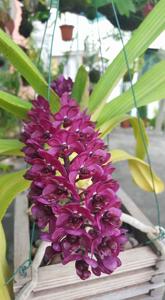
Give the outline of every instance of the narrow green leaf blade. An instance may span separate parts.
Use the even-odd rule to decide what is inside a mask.
[[[135,136],[136,141],[135,154],[137,158],[143,159],[145,158],[146,152],[149,142],[148,136],[145,128],[144,123],[140,118],[139,121],[136,117],[132,117],[129,115],[121,115],[114,117],[102,125],[101,126],[99,129],[101,133],[100,132],[100,137],[103,138],[108,134],[122,122],[126,120],[129,120],[130,123],[133,128],[134,138]],[[140,125],[139,123],[140,121]]]
[[[106,122],[100,126],[99,125],[99,130],[101,133],[100,132],[100,137],[103,138],[108,134],[111,133],[114,128],[115,128],[122,122],[129,119],[130,116],[128,115],[118,115],[120,116],[116,116],[110,119]],[[96,125],[97,127],[97,124]]]
[[[31,103],[27,102],[26,101],[21,99],[16,96],[12,95],[2,91],[0,91],[0,107],[16,116],[17,117],[21,119],[26,118],[27,114],[27,113],[31,108],[32,107]]]
[[[136,140],[136,144],[135,153],[136,157],[141,158],[139,159],[144,159],[146,155],[146,151],[148,147],[149,141],[149,140],[144,124],[144,123],[140,118],[139,121],[136,117],[133,117],[129,118],[129,123],[130,121],[131,125],[133,128],[134,135]]]
[[[149,192],[153,192],[155,187],[156,194],[157,193],[161,193],[164,189],[164,184],[162,180],[152,171],[154,183],[154,187],[153,184],[149,165],[147,163],[140,159],[136,157],[131,155],[125,151],[119,149],[115,149],[111,151],[111,158],[113,163],[117,162],[122,161],[128,160],[130,171],[134,181],[139,187],[145,191]]]
[[[84,66],[82,64],[79,69],[76,76],[72,91],[72,98],[74,98],[78,103],[82,103],[83,106],[83,102],[88,99],[84,99],[87,98],[86,91],[86,90],[88,83],[88,74]]]
[[[162,61],[151,68],[151,69],[142,76],[134,86],[134,89],[136,97],[136,103],[138,108],[142,106],[161,99],[165,97],[165,61]],[[129,112],[133,108],[135,107],[134,100],[132,95],[132,91],[131,89],[106,104],[100,113],[98,119],[97,119],[99,127],[104,123],[113,118],[119,115],[122,115]],[[94,121],[96,116],[93,116]]]
[[[22,147],[23,149],[24,144],[19,141],[20,140],[14,139],[0,139],[0,155],[15,156],[23,156],[23,152],[21,152]]]
[[[10,294],[12,286],[8,285],[5,284],[5,283],[11,276],[11,272],[10,272],[8,264],[6,258],[6,242],[5,235],[3,227],[2,222],[0,222],[0,240],[1,238],[0,247],[0,287],[1,285],[0,292],[0,299],[9,300],[11,300],[11,296],[10,298],[11,292]]]
[[[29,58],[20,47],[13,42],[10,38],[4,31],[0,29],[0,51],[14,66],[22,75],[29,83],[39,95],[42,95],[46,100],[48,96],[48,85],[42,75],[36,67],[31,61]],[[51,88],[50,95],[50,104],[53,111],[58,111],[59,105],[59,98],[53,90]]]
[[[16,196],[20,193],[26,190],[30,186],[30,182],[24,179],[23,176],[24,175],[26,170],[24,168],[23,170],[16,172],[0,176],[0,192],[1,190],[0,197],[0,222],[4,216],[7,209]]]
[[[160,0],[153,10],[150,13],[139,27],[133,34],[132,38],[130,39],[125,47],[127,53],[129,65],[131,65],[135,59],[143,53],[149,46],[160,34],[165,28],[165,0]],[[98,108],[99,110],[116,85],[127,70],[127,67],[124,56],[123,51],[121,51],[107,69],[99,81],[96,85],[90,97],[89,104],[89,111],[92,112]]]

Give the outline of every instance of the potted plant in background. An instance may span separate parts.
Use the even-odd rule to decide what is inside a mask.
[[[132,31],[136,29],[150,12],[154,7],[155,3],[151,1],[139,0],[141,1],[125,1],[124,6],[121,5],[119,1],[115,1],[118,12],[118,16],[120,24],[122,30],[128,31]],[[117,26],[115,16],[113,11],[112,4],[107,4],[109,5],[101,6],[100,8],[100,12],[104,14],[116,28]]]
[[[90,35],[85,39],[84,44],[84,49],[83,64],[88,71],[89,75],[89,79],[91,84],[91,89],[93,89],[93,85],[97,83],[99,80],[103,71],[103,68],[106,68],[107,63],[107,59],[103,58],[101,59],[99,55],[99,45],[97,40],[97,42],[90,38],[92,37]]]
[[[117,0],[113,0],[116,7],[120,24],[122,29],[128,31],[132,31],[136,29],[142,22],[146,16],[154,7],[154,5],[159,1],[154,1],[142,0],[138,1],[134,0],[126,0],[122,3]],[[105,16],[113,25],[117,27],[115,18],[112,7],[112,1],[93,1],[95,0],[86,1],[74,0],[76,1],[69,0],[71,1],[60,0],[60,12],[72,12],[78,14],[83,14],[90,20],[94,20],[96,17],[96,7],[98,12]]]
[[[32,4],[31,2],[23,1],[22,12],[22,19],[19,28],[19,33],[26,38],[30,37],[31,34],[33,30],[33,21],[40,21],[41,23],[45,23],[49,18],[49,11],[45,2],[43,1],[37,1]]]
[[[136,156],[133,156],[126,152],[121,150],[111,151],[112,158],[112,162],[116,162],[122,160],[128,160],[132,176],[137,185],[147,191],[153,191],[155,185],[156,192],[161,192],[164,186],[160,179],[153,173],[153,183],[150,179],[150,166],[144,161],[145,151],[144,145],[137,124],[137,119],[126,114],[135,106],[132,100],[132,94],[130,89],[111,101],[110,103],[106,103],[107,97],[116,84],[127,70],[122,51],[110,65],[94,88],[90,98],[87,92],[88,75],[83,66],[79,70],[75,82],[72,88],[70,79],[67,83],[71,97],[79,104],[74,105],[71,99],[72,106],[76,107],[73,114],[70,118],[75,117],[79,114],[79,110],[78,105],[82,108],[87,108],[100,133],[97,132],[98,143],[104,147],[103,142],[99,139],[106,136],[116,126],[123,120],[129,119],[134,129],[135,136],[137,140],[136,151]],[[67,95],[61,94],[61,84],[53,83],[49,94],[48,91],[48,85],[42,75],[20,48],[12,42],[10,38],[2,31],[0,31],[0,50],[6,57],[25,78],[38,94],[42,96],[37,99],[42,105],[42,109],[36,106],[36,102],[30,103],[8,93],[0,91],[0,107],[16,115],[18,118],[26,120],[27,126],[28,131],[33,129],[28,126],[37,126],[38,123],[32,124],[28,121],[28,114],[31,120],[42,120],[44,126],[44,137],[48,142],[50,132],[45,131],[46,126],[55,118],[55,124],[52,126],[58,126],[62,122],[64,138],[69,136],[66,128],[71,127],[70,119],[64,117],[66,107],[61,107],[59,113],[60,99],[63,95],[63,104],[64,106],[69,104]],[[150,44],[162,31],[164,27],[164,0],[161,0],[149,16],[145,19],[144,23],[140,26],[126,46],[129,61],[130,65]],[[163,60],[154,66],[140,78],[138,82],[134,85],[134,89],[137,96],[137,105],[138,107],[164,97],[164,85],[165,81],[164,66]],[[0,186],[1,190],[0,201],[0,219],[1,221],[11,201],[21,192],[29,188],[30,183],[23,176],[28,170],[24,169],[13,173],[0,176]],[[26,279],[21,283],[24,287],[20,293],[20,297],[27,296],[34,290],[37,294],[37,268],[47,247],[51,243],[47,235],[49,242],[43,242],[36,257],[32,266],[33,280],[25,286]],[[1,140],[0,147],[2,156],[16,155],[22,157],[23,154],[21,150],[25,143],[31,145],[32,141],[27,140],[29,132],[25,132],[25,134],[23,142],[16,140]],[[80,277],[89,277],[89,273],[88,266],[91,265],[93,271],[99,275],[98,263],[97,261],[85,256],[85,261],[81,261],[80,256],[76,253],[77,260],[76,265]],[[146,227],[134,218],[130,219],[127,215],[127,221],[137,227],[141,226],[142,230],[151,233],[150,237],[156,245],[159,245],[159,251],[164,251],[162,245],[157,239],[160,231],[150,226]],[[7,269],[5,261],[5,247],[1,250],[0,279],[3,286],[1,293],[2,299],[9,299],[8,289],[3,284],[7,277]],[[62,187],[58,195],[63,195],[69,190],[69,197],[74,194],[74,200],[78,195],[74,192],[73,185],[78,169],[77,164],[74,169],[70,169],[70,184],[67,184],[67,191]],[[89,138],[90,134],[95,134],[94,127],[85,113],[81,112],[81,114],[89,126],[82,127],[81,131],[85,130],[84,134]],[[55,144],[62,141],[62,134],[57,141],[52,141],[52,145],[46,143],[42,143],[44,152],[50,151],[49,146],[54,146],[54,152],[53,156],[57,154],[58,145]],[[65,178],[64,174],[69,165],[70,161],[66,160],[61,168],[61,163],[56,161],[55,166],[56,170]],[[106,173],[106,166],[103,167],[104,163],[110,156],[104,152],[104,149],[95,149],[99,151],[96,158],[102,157],[100,163]],[[120,263],[118,259],[108,263],[108,271],[103,266],[101,270],[111,273]],[[38,142],[42,136],[38,130],[34,135],[35,141],[33,150],[39,147]],[[84,166],[81,170],[82,179],[88,179],[89,171],[88,166]],[[82,151],[81,145],[70,139],[71,147],[76,147],[76,151]],[[45,166],[48,173],[52,171],[54,161],[52,161]],[[155,272],[150,270],[152,266],[151,263],[145,280],[149,279]],[[146,144],[148,144],[148,141],[142,121],[140,121]],[[64,214],[66,201],[71,198],[62,197],[63,214]],[[38,159],[32,151],[24,149],[26,153],[26,159],[29,154]],[[48,192],[51,194],[52,185],[49,182],[49,187],[44,192],[44,196]],[[92,165],[90,168],[90,175],[96,167],[99,175],[100,168]],[[61,151],[69,151],[64,143]],[[2,230],[1,239],[1,245],[5,243]],[[37,165],[37,172],[41,171],[43,166]],[[79,190],[87,188],[83,185],[79,184]],[[50,105],[41,97],[50,99]],[[79,236],[84,232],[77,230],[77,236]],[[156,257],[152,255],[151,260],[155,263]],[[79,206],[82,216],[85,211]],[[37,221],[46,221],[41,216]],[[49,278],[49,281],[54,283],[56,279]],[[66,214],[61,222],[67,221]],[[119,215],[116,215],[115,224],[119,219]],[[53,250],[57,250],[58,246],[56,243]],[[104,290],[108,279],[105,277],[105,281]],[[43,188],[42,184],[38,186],[39,190]],[[88,290],[82,285],[83,291]],[[48,289],[45,293],[46,298],[48,295]],[[79,227],[79,220],[75,220]],[[68,234],[74,235],[72,230]],[[61,180],[62,186],[64,183],[62,177]],[[35,176],[35,170],[33,169],[33,176]],[[69,158],[74,161],[74,156]],[[52,216],[48,212],[48,218]],[[96,280],[96,286],[100,280]],[[147,292],[151,289],[147,286]],[[114,210],[115,214],[120,211]],[[42,157],[43,152],[39,151]],[[115,191],[115,184],[112,189]],[[125,215],[122,212],[123,220]],[[51,292],[53,287],[51,282]],[[104,292],[101,288],[100,293]],[[57,236],[60,233],[56,231]],[[143,181],[141,176],[143,173]]]

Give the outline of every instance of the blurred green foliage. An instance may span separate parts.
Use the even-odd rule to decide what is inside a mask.
[[[12,94],[17,95],[19,91],[21,80],[21,78],[17,70],[11,69],[11,66],[5,61],[3,57],[0,57],[0,61],[3,61],[3,65],[1,65],[0,70],[0,90],[7,91],[5,92],[9,92]],[[16,135],[19,129],[19,122],[17,118],[11,114],[1,108],[0,109],[0,138],[12,137]]]

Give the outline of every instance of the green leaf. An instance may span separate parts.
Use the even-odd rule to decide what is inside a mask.
[[[0,163],[0,171],[4,172],[8,172],[13,169],[13,165],[12,164]]]
[[[46,100],[48,96],[48,85],[42,75],[36,67],[31,61],[29,58],[19,46],[15,44],[5,32],[0,29],[0,50],[3,54],[14,66],[22,75],[34,89],[38,94],[43,96]],[[58,111],[59,105],[59,98],[53,90],[51,88],[50,93],[50,104],[53,111]]]
[[[136,12],[136,7],[133,2],[132,0],[126,0],[122,1],[120,0],[116,0],[114,1],[118,11],[120,15],[126,15],[128,17],[131,11],[132,12]]]
[[[30,182],[24,179],[23,176],[24,175],[26,170],[24,168],[23,170],[8,174],[7,174],[0,176],[0,220],[1,221],[4,216],[7,209],[16,196],[20,193],[26,190],[30,186]]]
[[[6,242],[4,230],[2,224],[2,222],[0,222],[0,240],[1,238],[0,247],[0,288],[0,299],[9,300],[11,300],[10,295],[11,286],[5,284],[5,283],[11,276],[11,272],[10,272],[8,264],[6,258]]]
[[[122,122],[129,119],[131,117],[128,115],[118,115],[120,116],[116,116],[112,118],[100,126],[99,125],[99,130],[101,133],[100,132],[100,137],[103,138],[108,134],[112,132],[112,130],[116,127]],[[96,125],[97,127],[97,124]]]
[[[133,34],[132,38],[130,39],[125,47],[128,58],[129,65],[131,65],[137,57],[139,57],[160,34],[164,30],[165,26],[165,0],[160,0],[153,10],[147,16],[139,27]],[[92,112],[98,108],[99,110],[101,107],[103,105],[113,89],[122,77],[127,70],[127,67],[123,53],[123,51],[121,51],[107,69],[99,81],[96,85],[90,97],[89,104],[89,111]]]
[[[0,155],[5,155],[9,156],[7,155],[14,156],[23,156],[23,152],[21,152],[22,147],[23,149],[24,144],[19,141],[20,140],[14,139],[0,139]]]
[[[0,107],[16,116],[17,117],[21,119],[25,118],[27,116],[27,112],[30,110],[32,106],[31,103],[27,102],[26,101],[21,99],[16,96],[14,96],[5,92],[1,91],[0,92]]]
[[[135,183],[142,189],[148,192],[153,192],[155,187],[156,194],[157,193],[161,193],[164,189],[164,184],[160,178],[152,171],[154,183],[154,187],[153,185],[150,167],[147,163],[140,159],[131,155],[124,151],[122,150],[116,149],[111,151],[111,159],[113,163],[117,163],[116,162],[128,160],[130,171]]]
[[[144,124],[144,123],[140,118],[139,121],[136,117],[132,117],[129,115],[120,115],[115,117],[114,117],[102,125],[99,129],[101,133],[100,132],[100,137],[103,138],[108,134],[116,127],[122,122],[126,120],[129,120],[130,123],[133,128],[134,135],[136,140],[136,151],[135,153],[136,157],[141,158],[139,159],[144,159],[144,158],[146,154],[146,148],[148,147],[149,141]],[[139,123],[140,121],[140,125]],[[145,146],[144,144],[145,142]]]
[[[140,106],[146,105],[154,101],[159,100],[165,97],[165,61],[161,61],[161,62],[155,65],[147,72],[142,76],[134,86],[134,90],[136,97],[136,103],[137,107],[142,107]],[[97,121],[99,126],[111,119],[119,115],[123,115],[128,112],[135,107],[134,99],[133,99],[131,87],[130,89],[110,102],[106,104],[100,113]],[[95,114],[92,119],[94,120],[96,119]]]
[[[117,0],[92,0],[91,3],[91,4],[97,8],[107,5],[113,2],[116,5],[118,12],[122,15],[130,16],[129,15],[130,12],[135,12],[136,10],[136,8],[132,0],[123,0],[125,1]]]
[[[135,117],[131,117],[130,119],[129,117],[129,123],[130,121],[132,128],[133,126],[133,130],[136,141],[136,154],[135,152],[136,157],[141,158],[139,159],[144,159],[146,155],[146,151],[149,143],[149,139],[145,129],[144,122],[142,120]]]
[[[88,86],[88,74],[84,66],[80,66],[80,67],[77,73],[73,87],[72,92],[72,98],[76,99],[78,103],[82,103],[83,106],[85,106],[84,103],[85,102],[88,100],[88,94],[87,96],[86,90]]]

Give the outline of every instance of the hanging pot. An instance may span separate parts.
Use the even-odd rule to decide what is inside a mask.
[[[70,25],[62,25],[61,27],[60,25],[62,40],[65,41],[71,41],[72,39],[74,26]]]
[[[92,68],[94,69],[90,70],[89,74],[89,78],[91,83],[97,83],[99,81],[100,77],[100,75],[101,75],[99,70]]]

